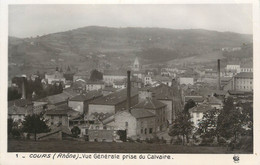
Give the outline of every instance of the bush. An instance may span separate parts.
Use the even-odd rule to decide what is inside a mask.
[[[21,137],[20,131],[17,129],[13,129],[12,132],[13,137],[16,139],[20,139]]]
[[[127,140],[128,142],[133,143],[134,141],[132,138],[128,137]]]
[[[141,141],[139,137],[138,139],[137,137],[136,142],[141,143]]]

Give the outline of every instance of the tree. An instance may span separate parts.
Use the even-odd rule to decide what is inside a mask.
[[[182,142],[184,145],[184,139],[186,135],[186,139],[188,143],[189,141],[189,136],[192,132],[193,128],[192,122],[190,120],[190,115],[186,113],[182,112],[178,114],[176,120],[175,118],[173,126],[170,129],[168,134],[171,136],[182,136]]]
[[[195,105],[196,107],[196,103],[191,99],[189,100],[188,100],[184,107],[184,112],[187,113],[188,113],[189,109],[194,107]]]
[[[12,118],[8,118],[8,135],[10,135],[12,131],[14,123],[13,119]]]
[[[224,106],[218,117],[217,126],[217,134],[222,137],[223,137],[228,140],[232,140],[236,141],[237,139],[237,135],[242,132],[242,119],[243,117],[241,111],[234,106],[233,102],[233,98],[229,97],[224,103]]]
[[[78,128],[80,127],[74,126],[71,130],[72,134],[74,137],[78,137],[78,136],[81,132],[82,131]]]
[[[39,133],[49,132],[50,130],[43,118],[42,115],[34,114],[33,115],[29,115],[25,117],[24,121],[22,123],[23,127],[22,128],[23,131],[29,133],[34,133],[34,138],[36,142],[36,134]]]
[[[96,81],[103,80],[103,74],[97,70],[96,69],[91,71],[90,80],[92,81]]]
[[[196,132],[202,139],[202,143],[205,144],[213,142],[215,137],[217,137],[217,130],[216,132],[218,118],[219,112],[217,109],[213,109],[203,114],[203,117],[200,123],[199,122],[199,127],[197,131]]]
[[[15,88],[9,87],[8,90],[8,101],[19,99],[21,98],[22,94],[18,92],[19,91]]]

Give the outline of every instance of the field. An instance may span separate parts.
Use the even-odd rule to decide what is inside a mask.
[[[115,142],[110,143],[102,142],[104,143],[96,142],[72,141],[34,141],[30,141],[8,140],[8,152],[73,152],[96,153],[203,153],[208,154],[241,153],[245,153],[247,152],[240,151],[234,150],[236,151],[227,151],[227,148],[223,147],[186,146],[179,145],[165,144],[157,144],[135,143],[126,142],[124,143],[113,143]]]

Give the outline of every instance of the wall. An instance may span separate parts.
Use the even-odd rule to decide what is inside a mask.
[[[114,126],[115,130],[126,130],[127,128],[127,137],[131,137],[136,136],[137,132],[136,133],[137,126],[137,122],[135,118],[128,112],[124,111],[125,112],[120,112],[115,115],[115,119]],[[127,121],[128,125],[127,127],[126,123]]]
[[[194,79],[192,78],[184,77],[180,77],[179,80],[180,84],[184,84],[188,85],[189,84],[194,85]]]
[[[166,119],[168,120],[169,124],[172,124],[173,118],[174,120],[175,113],[173,107],[173,101],[171,100],[158,100],[161,102],[167,105],[165,109],[166,113],[165,111],[166,115]]]
[[[103,79],[106,84],[108,84],[112,85],[115,81],[120,80],[126,79],[127,77],[128,76],[123,76],[109,75],[105,75],[104,74]]]
[[[88,115],[90,115],[90,114],[95,112],[102,113],[100,112],[107,113],[113,113],[114,115],[115,111],[115,106],[113,105],[103,105],[89,104],[88,109]]]
[[[137,119],[137,126],[136,133],[137,131],[137,136],[140,137],[141,140],[145,140],[147,138],[152,138],[156,131],[156,117],[150,117],[146,118],[143,118]],[[148,132],[151,130],[149,129],[152,129],[152,133]]]
[[[69,101],[68,104],[68,106],[77,111],[81,113],[85,112],[84,111],[84,102],[76,101]]]
[[[49,121],[47,123],[49,126],[54,125],[59,125],[57,124],[61,123],[61,125],[68,127],[69,127],[68,115],[67,117],[67,115],[45,115],[45,119]],[[51,117],[53,116],[53,118]]]
[[[108,142],[112,142],[114,138],[114,130],[88,130],[89,140],[89,141],[94,142],[96,139],[99,142],[105,141]]]
[[[86,90],[89,91],[103,89],[105,88],[105,85],[103,84],[86,84]]]
[[[235,82],[234,80],[235,84],[235,90],[240,91],[252,91],[253,89],[253,78],[241,78],[235,77]]]

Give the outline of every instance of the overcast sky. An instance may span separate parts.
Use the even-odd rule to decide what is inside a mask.
[[[204,29],[222,31],[228,31],[240,33],[252,34],[252,9],[251,5],[242,4],[238,5],[239,4],[226,5],[228,4],[218,5],[213,4],[209,5],[9,5],[9,35],[17,37],[27,37],[64,31],[86,26],[93,26],[126,27],[157,27],[177,29]]]

